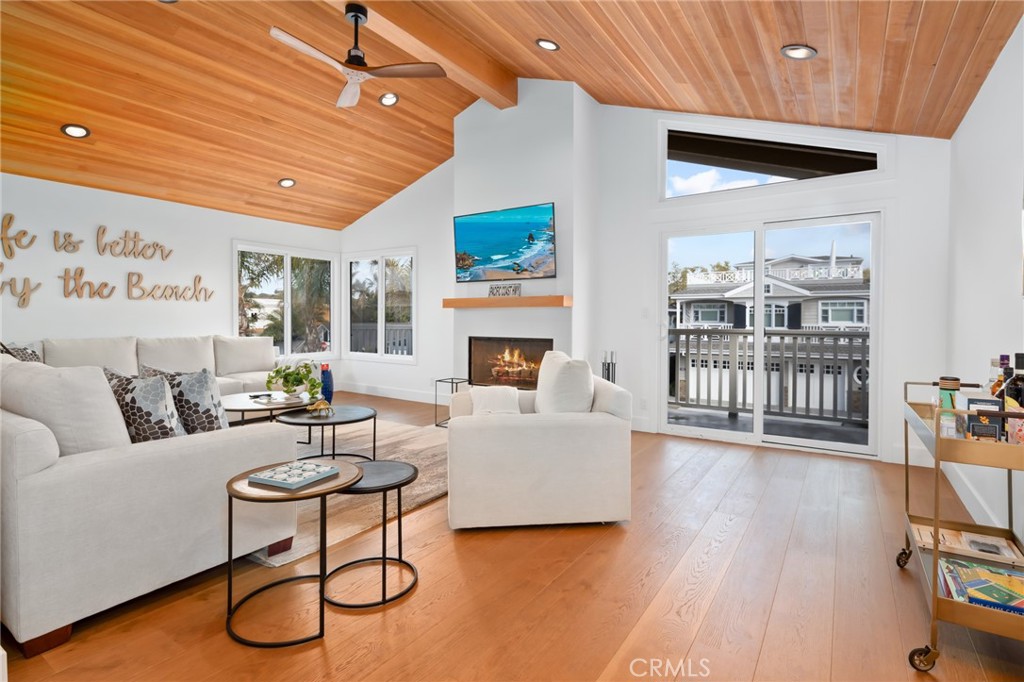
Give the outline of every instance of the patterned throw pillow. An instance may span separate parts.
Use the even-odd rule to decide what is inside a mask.
[[[126,425],[131,442],[137,443],[185,435],[185,430],[175,409],[168,382],[161,377],[142,377],[122,375],[111,369],[104,367],[104,373],[117,401]]]
[[[170,372],[143,365],[139,368],[142,377],[163,377],[169,383],[176,408],[187,434],[211,431],[228,428],[228,419],[222,404],[218,386],[215,377],[209,370],[204,368],[197,372]]]
[[[37,352],[31,348],[12,345],[4,345],[4,350],[10,355],[23,362],[42,362],[41,358]]]

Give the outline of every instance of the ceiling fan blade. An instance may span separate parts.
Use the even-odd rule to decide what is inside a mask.
[[[315,48],[286,32],[276,27],[272,27],[270,30],[271,37],[306,55],[331,66],[340,72],[344,74],[345,72],[343,65],[336,60]]]
[[[336,104],[337,108],[346,108],[355,106],[359,100],[360,94],[360,86],[359,82],[350,80],[343,89]]]
[[[446,76],[445,70],[439,65],[435,63],[405,63],[401,64],[393,64],[367,69],[367,72],[378,78],[437,78]]]

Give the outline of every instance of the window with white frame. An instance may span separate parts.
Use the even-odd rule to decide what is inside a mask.
[[[726,322],[726,303],[693,303],[691,309],[693,323],[722,323]]]
[[[408,254],[357,257],[346,263],[349,308],[348,323],[348,352],[390,357],[414,356],[414,257]]]
[[[764,324],[766,328],[786,328],[787,324],[787,309],[785,305],[779,304],[765,304]]]
[[[313,353],[330,353],[336,350],[333,345],[333,328],[334,274],[337,257],[326,253],[295,251],[272,246],[235,244],[238,289],[237,307],[237,332],[239,336],[270,336],[280,354]]]
[[[862,300],[833,300],[819,302],[820,320],[822,324],[838,324],[861,325],[866,324],[866,302]]]

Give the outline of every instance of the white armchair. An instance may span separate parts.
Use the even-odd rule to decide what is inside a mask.
[[[468,391],[452,395],[448,445],[449,525],[453,528],[624,521],[631,519],[631,395],[627,390],[594,376],[594,399],[590,413],[535,414],[535,391],[517,391],[521,414],[472,415],[472,400]]]

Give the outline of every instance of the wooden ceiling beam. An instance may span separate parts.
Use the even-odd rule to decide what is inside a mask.
[[[419,60],[437,62],[444,68],[450,80],[500,109],[512,107],[517,104],[517,75],[426,11],[410,2],[380,2],[371,7],[366,29]],[[342,0],[329,0],[329,4],[344,13],[346,3]]]

